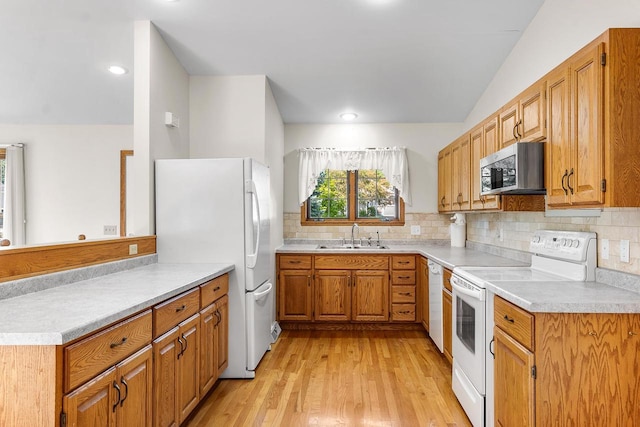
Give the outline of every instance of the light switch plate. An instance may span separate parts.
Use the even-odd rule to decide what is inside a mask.
[[[620,243],[620,258],[621,262],[629,263],[629,255],[630,257],[629,250],[629,240],[621,240]]]
[[[603,260],[608,260],[609,258],[609,240],[607,239],[601,239],[601,256]]]
[[[414,225],[412,226],[411,227],[411,235],[420,235],[421,231],[421,229],[420,225]]]

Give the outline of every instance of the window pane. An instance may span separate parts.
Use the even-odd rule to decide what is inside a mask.
[[[380,170],[359,170],[357,173],[357,194],[358,218],[367,218],[398,219],[398,198],[397,191],[388,181]]]
[[[308,218],[312,219],[335,218],[347,218],[348,214],[348,176],[347,171],[326,170],[320,174],[316,188],[308,201]]]

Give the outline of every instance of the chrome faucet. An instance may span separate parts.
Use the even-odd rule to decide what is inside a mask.
[[[352,248],[355,247],[355,240],[354,235],[354,231],[357,227],[359,230],[359,227],[356,222],[352,225],[351,236],[351,244]]]
[[[376,231],[377,235],[377,246],[380,246],[381,245],[380,240],[380,236],[379,231]]]

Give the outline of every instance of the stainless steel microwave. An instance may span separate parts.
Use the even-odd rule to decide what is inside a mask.
[[[544,181],[544,143],[535,142],[518,142],[485,157],[480,161],[481,185],[481,195],[500,194],[545,194]]]

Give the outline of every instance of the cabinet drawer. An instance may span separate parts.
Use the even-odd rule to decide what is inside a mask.
[[[201,307],[205,307],[209,305],[224,295],[228,293],[229,285],[229,276],[227,273],[200,286],[200,291]]]
[[[391,275],[392,277],[392,284],[397,285],[404,285],[402,284],[410,285],[414,285],[416,282],[416,271],[404,271],[393,271]]]
[[[416,303],[416,293],[415,286],[392,286],[392,303]]]
[[[198,312],[200,307],[200,288],[196,288],[158,305],[153,308],[153,337],[155,338],[167,331],[192,315]]]
[[[412,322],[416,320],[416,308],[415,304],[397,304],[393,303],[392,306],[392,311],[391,315],[392,321],[408,321]]]
[[[415,262],[415,256],[411,255],[405,256],[392,256],[392,269],[396,270],[401,269],[406,269],[415,270],[416,265]]]
[[[346,256],[342,255],[320,255],[315,257],[315,269],[382,269],[387,270],[389,267],[389,256],[363,255]]]
[[[530,313],[520,308],[501,298],[496,296],[494,300],[494,317],[495,325],[499,327],[519,342],[533,352],[534,346],[533,338],[534,316]]]
[[[279,260],[279,269],[311,269],[311,255],[280,255]]]
[[[149,310],[134,317],[119,323],[105,330],[92,335],[64,349],[65,372],[64,391],[66,393],[87,381],[99,373],[119,362],[152,341],[152,318],[151,311]]]

